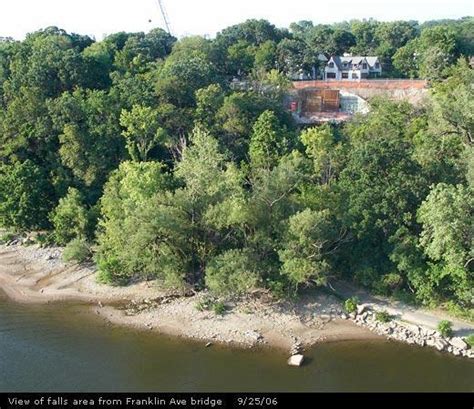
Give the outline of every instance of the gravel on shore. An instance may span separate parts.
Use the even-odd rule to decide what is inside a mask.
[[[319,342],[345,340],[383,338],[378,335],[349,321],[341,319],[342,307],[340,302],[334,297],[323,292],[304,296],[297,302],[277,302],[261,294],[236,302],[227,302],[225,314],[218,315],[211,311],[199,311],[197,305],[208,295],[204,292],[179,296],[159,286],[156,281],[140,282],[123,287],[118,287],[97,283],[94,265],[73,265],[63,263],[61,259],[62,249],[57,247],[40,248],[36,245],[24,246],[19,243],[0,246],[0,288],[14,301],[26,303],[47,303],[65,301],[75,301],[90,304],[93,312],[111,323],[204,341],[249,347],[261,344],[289,350],[301,349]]]

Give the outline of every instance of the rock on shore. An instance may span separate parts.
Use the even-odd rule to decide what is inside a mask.
[[[377,334],[413,345],[433,347],[440,351],[451,353],[456,356],[462,356],[470,358],[474,358],[474,350],[469,348],[468,344],[460,337],[445,338],[437,331],[402,321],[397,320],[393,318],[388,322],[377,321],[375,311],[370,310],[367,305],[359,305],[356,312],[349,315],[342,314],[340,318],[349,319],[357,325],[366,327]]]
[[[292,355],[288,360],[288,365],[293,366],[301,366],[304,360],[304,356],[301,354],[295,354],[297,355]]]

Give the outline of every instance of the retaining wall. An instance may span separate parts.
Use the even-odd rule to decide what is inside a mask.
[[[428,93],[427,82],[424,80],[409,80],[405,79],[393,80],[388,79],[382,80],[365,80],[355,81],[347,80],[343,81],[337,80],[330,80],[324,81],[320,80],[310,81],[296,81],[292,83],[296,91],[305,90],[339,90],[354,94],[366,100],[376,97],[386,97],[397,100],[407,100],[413,104],[417,104],[421,102]]]

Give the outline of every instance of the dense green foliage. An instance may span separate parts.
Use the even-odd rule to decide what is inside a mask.
[[[51,220],[54,230],[56,241],[59,244],[64,245],[74,239],[85,238],[92,236],[89,224],[90,222],[88,212],[83,203],[83,199],[80,192],[74,188],[69,188],[66,196],[60,199],[57,207],[51,212]]]
[[[43,235],[67,247],[66,257],[78,261],[90,257],[92,248],[102,281],[126,285],[130,280],[156,278],[173,287],[207,288],[219,296],[241,295],[262,287],[278,295],[295,295],[303,286],[326,285],[334,278],[347,278],[386,296],[407,297],[426,304],[443,304],[466,311],[472,309],[474,297],[473,202],[474,172],[473,72],[465,57],[473,54],[473,18],[419,24],[412,22],[353,21],[331,25],[315,25],[304,21],[291,25],[289,30],[279,29],[264,20],[251,20],[225,29],[213,39],[190,37],[178,41],[160,29],[145,33],[116,33],[99,42],[52,27],[29,35],[24,41],[0,40],[0,226],[14,230],[48,230]],[[280,102],[290,84],[286,75],[318,72],[318,53],[379,54],[387,75],[429,78],[431,91],[425,103],[416,107],[404,102],[371,101],[371,112],[342,125],[298,128]],[[354,310],[358,301],[351,300],[347,307]]]
[[[446,320],[443,320],[439,322],[437,328],[440,334],[444,337],[451,337],[453,333],[452,324],[451,322]]]
[[[83,239],[76,238],[69,242],[64,249],[62,257],[64,261],[69,262],[74,262],[81,263],[89,259],[92,254],[91,249],[88,243]]]
[[[51,206],[52,202],[49,196],[50,188],[47,178],[43,169],[28,159],[26,161],[0,165],[0,224],[9,227],[15,227],[19,229],[43,228],[48,226],[48,212]]]
[[[380,322],[385,323],[389,322],[392,320],[392,316],[386,311],[379,311],[375,313],[376,320]]]
[[[357,297],[351,297],[344,302],[344,307],[346,311],[347,312],[351,314],[352,313],[356,312],[358,304],[358,302],[359,302]]]

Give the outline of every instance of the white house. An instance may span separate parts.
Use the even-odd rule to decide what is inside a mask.
[[[345,55],[343,56],[331,56],[325,67],[324,74],[324,79],[329,80],[333,79],[336,80],[357,80],[378,77],[382,74],[382,68],[377,56],[357,56]]]

